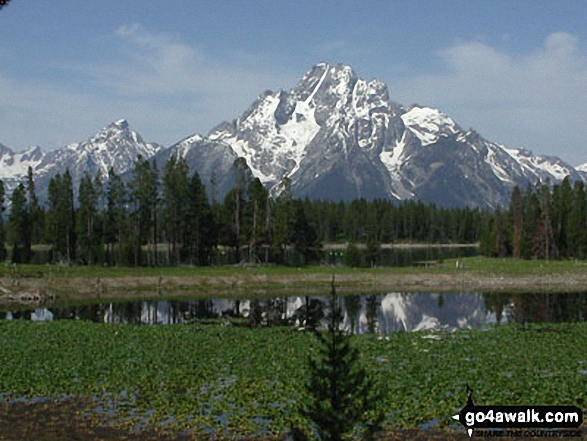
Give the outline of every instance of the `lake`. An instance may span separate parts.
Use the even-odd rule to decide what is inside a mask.
[[[430,330],[455,330],[461,328],[474,328],[490,324],[510,322],[563,322],[584,321],[587,316],[587,295],[583,293],[555,294],[542,293],[504,294],[464,293],[391,293],[383,295],[368,294],[340,296],[339,300],[344,316],[344,326],[347,331],[360,334],[373,333],[408,332]],[[68,320],[83,320],[106,323],[123,323],[135,325],[182,324],[200,321],[224,319],[248,326],[288,325],[308,329],[325,328],[325,318],[328,313],[328,295],[322,296],[299,296],[268,298],[239,298],[176,300],[143,300],[86,304],[57,305],[53,307],[7,311],[0,311],[0,319],[19,319],[39,321]]]

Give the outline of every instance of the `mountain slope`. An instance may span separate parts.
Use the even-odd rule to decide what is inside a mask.
[[[282,182],[287,178],[294,196],[336,200],[388,198],[394,200],[418,199],[444,206],[462,205],[492,207],[507,204],[513,187],[539,182],[560,182],[566,175],[574,180],[587,179],[587,165],[575,169],[558,158],[532,154],[529,150],[511,148],[485,139],[473,130],[465,130],[439,110],[418,105],[404,106],[390,100],[387,85],[376,79],[369,81],[359,78],[350,66],[322,64],[315,65],[291,90],[266,91],[237,119],[219,124],[205,136],[195,135],[186,138],[167,149],[145,141],[122,120],[113,123],[85,141],[45,154],[37,146],[18,154],[0,144],[0,178],[6,181],[9,192],[25,175],[29,164],[34,170],[38,189],[43,197],[51,177],[70,168],[76,188],[84,172],[106,174],[111,166],[120,174],[128,174],[138,155],[156,160],[161,168],[172,155],[184,157],[192,170],[198,171],[211,196],[220,201],[234,184],[232,165],[238,157],[244,157],[253,175],[266,185],[275,197],[283,187]]]
[[[29,166],[34,169],[39,165],[44,155],[39,146],[32,146],[22,152],[16,153],[4,145],[0,144],[0,177],[3,181],[7,194],[10,194],[18,184],[26,179]]]
[[[217,142],[213,140],[205,139],[198,135],[193,135],[175,144],[169,148],[162,150],[157,154],[153,158],[161,169],[171,156],[180,157],[184,158],[192,171],[197,171],[203,183],[206,187],[210,200],[221,200],[224,196],[234,185],[235,180],[231,169],[238,156],[227,144]]]
[[[266,92],[239,118],[230,123],[224,123],[211,131],[206,139],[229,146],[236,155],[244,157],[255,176],[276,193],[282,180],[289,177],[294,195],[302,197],[350,200],[361,196],[368,199],[385,198],[400,200],[414,198],[443,205],[495,206],[506,203],[513,186],[547,179],[556,183],[568,175],[573,179],[581,179],[581,174],[558,158],[534,155],[523,149],[513,149],[488,141],[472,130],[466,131],[450,118],[438,110],[420,106],[405,107],[390,100],[386,85],[377,80],[368,81],[358,78],[350,66],[319,64],[310,70],[291,91]]]
[[[0,147],[0,179],[6,180],[7,194],[26,177],[28,166],[33,168],[36,188],[41,199],[45,198],[49,183],[52,177],[69,169],[75,190],[86,171],[93,177],[100,173],[105,179],[111,166],[117,174],[122,174],[131,169],[136,159],[140,155],[145,158],[150,158],[162,149],[158,144],[145,142],[139,134],[131,129],[126,120],[119,120],[104,128],[83,142],[71,144],[61,149],[43,153],[39,147],[31,148],[25,152],[16,154],[6,147]]]

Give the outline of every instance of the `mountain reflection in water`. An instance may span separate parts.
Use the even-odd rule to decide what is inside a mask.
[[[340,296],[339,301],[344,313],[344,327],[351,333],[381,333],[432,330],[451,330],[477,327],[485,324],[511,321],[522,322],[584,321],[587,314],[587,296],[581,293],[563,294],[496,294],[466,293],[391,293],[386,295],[358,295]],[[0,318],[45,321],[68,319],[77,319],[98,322],[143,325],[188,323],[197,320],[225,318],[240,318],[244,324],[255,326],[280,325],[294,325],[301,328],[323,328],[328,310],[328,298],[316,296],[289,297],[261,299],[231,299],[136,301],[117,303],[100,303],[89,305],[63,306],[41,309],[6,312],[0,312]]]

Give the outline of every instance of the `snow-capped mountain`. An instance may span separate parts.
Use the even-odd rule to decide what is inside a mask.
[[[583,164],[582,164],[576,167],[576,169],[580,174],[582,176],[583,180],[587,182],[587,163]]]
[[[15,187],[27,177],[28,168],[31,167],[34,169],[39,165],[44,155],[39,146],[32,146],[22,152],[15,153],[9,148],[0,143],[0,178],[3,181],[6,193],[10,194]]]
[[[106,175],[111,166],[120,174],[128,173],[138,155],[156,160],[161,168],[172,155],[185,157],[191,168],[198,171],[211,196],[221,199],[234,183],[232,165],[238,157],[243,157],[252,173],[277,195],[287,177],[294,196],[336,200],[387,198],[394,200],[417,199],[445,206],[465,205],[491,207],[508,204],[513,186],[541,181],[559,182],[566,176],[587,181],[587,164],[576,169],[555,157],[534,154],[527,150],[511,148],[485,139],[472,129],[466,131],[440,110],[418,105],[404,106],[390,100],[387,85],[376,79],[369,81],[359,78],[350,66],[321,63],[309,70],[293,89],[264,92],[239,119],[219,124],[205,136],[195,135],[186,138],[167,149],[146,142],[122,120],[113,123],[87,140],[44,154],[36,146],[20,154],[0,145],[0,175],[9,189],[25,177],[28,166],[33,167],[38,191],[42,198],[52,176],[69,168],[76,186],[85,171]]]
[[[155,155],[162,147],[157,144],[145,142],[139,134],[131,129],[127,121],[122,119],[109,125],[101,130],[84,142],[71,144],[63,148],[45,153],[38,147],[31,148],[21,153],[14,153],[4,146],[0,147],[0,177],[5,183],[8,194],[20,182],[26,178],[28,167],[32,166],[35,179],[35,185],[41,199],[44,199],[51,178],[58,173],[64,173],[67,168],[71,173],[75,190],[86,171],[93,177],[99,173],[106,179],[111,166],[117,174],[122,174],[131,169],[136,159],[140,155],[147,159]]]
[[[438,110],[417,105],[405,107],[390,100],[387,86],[378,80],[367,81],[359,78],[349,66],[320,64],[310,70],[291,91],[265,92],[241,117],[230,123],[223,123],[192,145],[196,149],[205,144],[209,149],[211,142],[224,153],[229,145],[234,154],[245,158],[253,174],[276,193],[284,178],[289,178],[294,196],[350,200],[361,196],[368,199],[387,198],[402,200],[412,198],[444,205],[496,206],[507,202],[513,186],[547,179],[556,183],[568,175],[573,179],[582,179],[579,172],[558,158],[534,155],[527,150],[510,148],[487,140],[472,130],[464,130],[452,119]]]
[[[175,144],[169,148],[160,151],[154,158],[161,169],[171,156],[180,157],[185,159],[191,170],[197,170],[203,183],[206,187],[210,199],[215,200],[221,200],[228,191],[234,186],[235,180],[235,176],[231,169],[238,155],[228,144],[208,139],[198,135],[193,135]]]

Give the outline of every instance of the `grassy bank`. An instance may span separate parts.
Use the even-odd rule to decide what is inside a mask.
[[[447,259],[440,261],[421,262],[421,265],[397,267],[355,268],[343,266],[313,266],[297,267],[277,265],[252,265],[210,266],[144,267],[72,266],[48,265],[17,265],[15,271],[10,264],[0,265],[0,277],[11,277],[15,272],[19,277],[30,278],[51,276],[58,279],[84,277],[149,277],[153,276],[176,277],[244,275],[255,273],[263,275],[295,275],[301,272],[305,274],[353,274],[357,272],[368,274],[383,274],[387,273],[406,274],[415,274],[425,271],[435,273],[453,273],[457,270],[461,273],[474,273],[484,275],[504,275],[525,276],[558,275],[570,272],[587,271],[587,261],[561,260],[524,260],[509,258],[500,259],[478,256],[455,259]]]
[[[15,269],[9,266],[0,266],[0,284],[3,289],[14,293],[25,290],[42,290],[49,291],[61,299],[73,299],[80,300],[98,298],[106,299],[148,297],[245,296],[272,296],[308,294],[319,294],[327,292],[330,281],[334,275],[342,293],[380,293],[404,291],[425,292],[429,291],[536,292],[576,292],[587,291],[587,263],[582,261],[529,261],[510,259],[494,259],[479,257],[456,259],[439,262],[427,262],[417,267],[353,268],[337,266],[312,266],[300,268],[280,266],[164,267],[157,268],[64,267],[44,265],[22,265]]]
[[[307,377],[307,356],[314,348],[314,336],[287,328],[252,329],[244,327],[213,325],[187,325],[143,327],[72,322],[37,323],[0,321],[0,401],[23,397],[72,397],[93,399],[94,423],[109,421],[123,428],[154,428],[158,431],[186,431],[208,437],[213,433],[231,438],[236,435],[265,437],[286,434],[291,420],[299,420],[295,404],[305,400],[304,383]],[[575,405],[585,409],[587,372],[587,361],[581,350],[587,343],[587,323],[518,328],[503,325],[490,331],[477,330],[452,333],[400,333],[387,336],[365,335],[356,337],[366,366],[386,392],[386,399],[380,403],[387,416],[387,430],[431,427],[438,430],[444,427],[460,428],[451,424],[450,416],[466,404],[466,383],[474,389],[476,404]],[[65,423],[56,419],[56,425]]]

